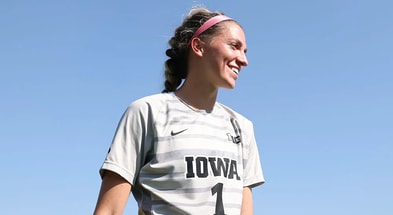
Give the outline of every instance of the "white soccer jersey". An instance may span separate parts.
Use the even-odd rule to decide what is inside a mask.
[[[126,110],[120,121],[111,146],[100,172],[102,174],[104,170],[109,170],[117,173],[133,185],[132,192],[141,210],[146,214],[195,214],[214,215],[225,214],[230,215],[240,214],[242,199],[242,191],[244,186],[256,186],[262,184],[264,181],[252,124],[249,120],[225,106],[217,102],[210,113],[193,109],[183,102],[173,93],[166,93],[149,96],[133,102]]]

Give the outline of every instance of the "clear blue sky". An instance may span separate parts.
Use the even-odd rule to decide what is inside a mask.
[[[32,214],[92,214],[101,182],[98,172],[107,151],[120,116],[130,102],[143,96],[160,92],[162,88],[164,55],[168,39],[192,6],[202,4],[213,10],[220,10],[238,20],[244,27],[247,36],[249,65],[241,74],[235,90],[222,90],[218,99],[254,121],[266,183],[254,190],[255,214],[280,215],[348,215],[393,214],[393,0],[341,0],[319,1],[312,0],[216,1],[113,1],[93,0],[45,1],[1,0],[0,5],[0,140],[2,152],[0,159],[0,213],[17,215]],[[124,214],[136,214],[132,196]]]

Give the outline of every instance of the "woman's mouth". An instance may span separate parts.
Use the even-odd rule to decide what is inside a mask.
[[[232,71],[233,72],[237,75],[239,75],[239,70],[237,68],[233,68],[231,69]]]

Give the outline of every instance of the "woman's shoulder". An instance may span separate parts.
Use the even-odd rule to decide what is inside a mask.
[[[133,103],[157,103],[164,102],[168,100],[173,98],[173,95],[170,93],[156,93],[158,94],[154,94],[142,97],[132,102]]]
[[[252,141],[254,137],[254,126],[253,122],[243,115],[229,107],[221,103],[219,103],[220,109],[222,109],[225,113],[223,114],[229,115],[231,122],[235,126],[241,129],[242,134],[245,141],[245,142],[249,143],[249,141]]]
[[[250,120],[242,114],[236,111],[228,106],[221,103],[217,102],[217,105],[228,114],[229,114],[231,118],[235,118],[237,121],[249,124],[252,124],[251,120]]]
[[[159,93],[157,94],[150,95],[143,97],[142,97],[133,101],[128,107],[130,109],[138,110],[143,109],[158,109],[160,108],[171,100],[173,100],[173,95],[170,93]]]

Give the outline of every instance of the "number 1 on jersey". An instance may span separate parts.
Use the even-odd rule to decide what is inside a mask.
[[[225,215],[224,209],[222,196],[223,188],[223,184],[221,183],[217,183],[216,185],[211,188],[212,195],[218,194],[217,195],[216,201],[215,214],[213,215]]]

